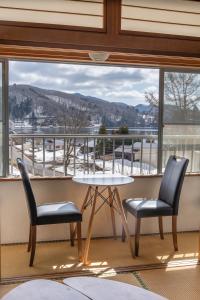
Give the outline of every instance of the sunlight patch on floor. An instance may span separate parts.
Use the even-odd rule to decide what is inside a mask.
[[[161,260],[159,261],[164,262],[170,259],[170,258],[173,259],[189,258],[194,258],[194,259],[198,257],[199,253],[197,252],[194,252],[190,253],[181,253],[175,254],[171,256],[172,255],[168,255],[156,256],[158,260]]]
[[[172,266],[173,267],[178,267],[191,266],[191,267],[194,266],[195,268],[198,263],[198,259],[187,259],[189,260],[184,259],[184,260],[171,261],[167,263],[167,266],[166,271],[170,270]]]

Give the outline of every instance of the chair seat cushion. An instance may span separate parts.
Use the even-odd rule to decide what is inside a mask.
[[[73,202],[62,202],[58,203],[46,204],[38,206],[37,207],[37,225],[50,224],[64,223],[73,222],[81,222],[82,220],[82,215],[80,211],[77,207]]]
[[[148,200],[141,198],[132,199],[134,198],[130,199],[127,199],[123,200],[123,206],[125,210],[126,210],[138,218],[148,217],[165,216],[169,216],[173,214],[173,210],[171,206],[164,202],[160,200],[156,199],[157,200],[152,199]]]

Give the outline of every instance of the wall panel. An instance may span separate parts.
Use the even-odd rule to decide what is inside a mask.
[[[62,25],[77,26],[89,27],[98,28],[103,28],[103,0],[93,0],[89,1],[79,0],[75,1],[69,0],[36,0],[32,1],[20,0],[12,0],[8,1],[0,1],[0,19],[4,21],[13,21],[50,24]]]
[[[0,197],[0,204],[1,208],[0,212],[1,230],[1,244],[10,243],[27,242],[29,229],[29,221],[25,197],[21,180],[13,182],[1,182]],[[81,185],[76,184],[70,180],[33,180],[33,188],[38,205],[46,202],[51,203],[57,201],[74,201],[80,207],[86,192],[86,187]],[[178,231],[182,231],[199,230],[199,203],[200,199],[199,192],[200,176],[186,176],[184,181],[183,188],[181,195],[178,222]],[[134,183],[120,187],[119,191],[122,199],[132,197],[143,197],[155,199],[157,197],[161,178],[157,177],[153,177],[145,178],[141,177],[135,179]],[[110,215],[110,209],[105,205],[100,212],[96,216],[93,229],[93,237],[112,236],[112,229]],[[38,230],[38,240],[42,241],[49,240],[56,240],[69,238],[69,230],[67,230],[66,224],[59,224],[61,225],[42,226]],[[141,232],[146,234],[149,233],[158,233],[158,222],[156,218],[147,218],[142,221]],[[84,238],[86,236],[87,228],[89,218],[90,208],[85,213],[82,229]],[[171,232],[171,217],[164,217],[164,232]],[[135,226],[135,219],[129,215],[129,226],[131,234],[134,234]],[[119,218],[116,214],[117,235],[121,236],[121,223]]]
[[[148,32],[168,34],[188,36],[200,37],[200,3],[191,1],[185,1],[179,0],[171,1],[162,1],[154,0],[148,1],[144,0],[140,1],[134,0],[133,1],[127,0],[122,0],[122,9],[121,28],[122,30],[135,31]]]

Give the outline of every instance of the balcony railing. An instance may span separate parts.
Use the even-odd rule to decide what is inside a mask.
[[[119,173],[127,175],[145,175],[157,173],[158,150],[158,137],[155,135],[91,135],[79,135],[41,134],[11,134],[9,146],[10,175],[18,177],[19,173],[16,164],[16,158],[20,157],[25,160],[29,173],[35,176],[71,176],[80,174],[111,173]],[[191,160],[188,169],[189,172],[199,172],[200,168],[200,136],[164,136],[164,140],[162,152],[163,162],[163,169],[170,154],[174,154],[178,156],[186,156]]]

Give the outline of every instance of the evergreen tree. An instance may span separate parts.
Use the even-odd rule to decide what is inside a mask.
[[[106,126],[102,124],[99,129],[99,134],[107,134],[107,130]]]
[[[119,134],[129,134],[129,131],[128,126],[124,125],[122,125],[121,127],[120,125],[119,131],[118,129]]]

